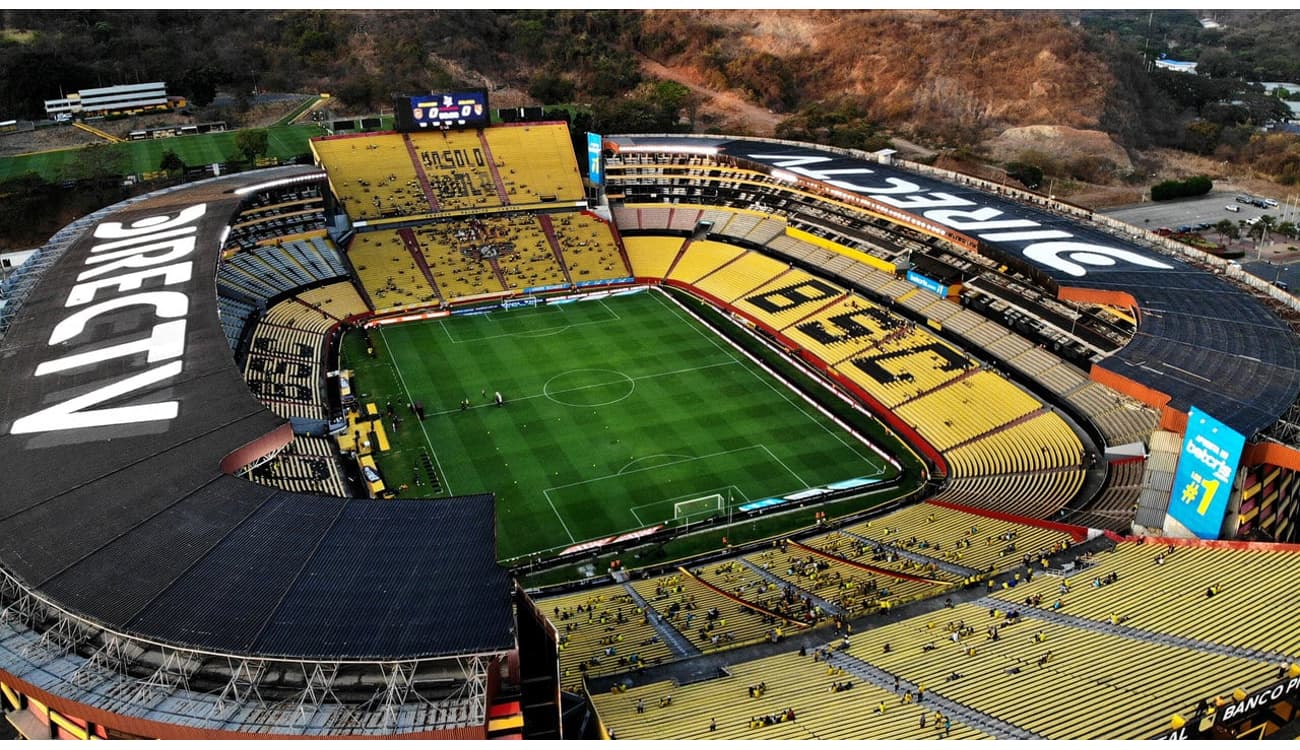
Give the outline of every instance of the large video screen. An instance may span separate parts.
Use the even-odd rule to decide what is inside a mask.
[[[1245,437],[1194,406],[1190,411],[1173,485],[1168,514],[1201,539],[1219,539],[1223,520],[1245,443]]]
[[[490,123],[486,89],[478,89],[398,98],[395,104],[396,126],[399,131],[418,131],[428,129],[467,128],[485,127]]]

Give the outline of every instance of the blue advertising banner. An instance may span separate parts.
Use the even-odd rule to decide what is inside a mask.
[[[1245,441],[1245,437],[1194,406],[1190,410],[1179,460],[1174,479],[1168,513],[1176,520],[1202,539],[1218,539]]]
[[[587,132],[587,148],[589,177],[592,184],[597,185],[603,184],[603,172],[602,165],[603,163],[601,155],[603,143],[603,139],[599,134]]]
[[[913,271],[908,271],[906,275],[907,280],[916,285],[931,292],[942,297],[948,297],[948,287],[935,280]]]

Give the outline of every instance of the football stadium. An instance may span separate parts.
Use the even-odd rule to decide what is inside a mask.
[[[878,154],[761,138],[571,132],[567,122],[524,111],[493,125],[483,89],[398,98],[395,130],[314,137],[311,163],[212,178],[136,197],[71,222],[5,282],[0,335],[0,705],[17,733],[32,739],[422,738],[427,739],[1226,739],[1294,736],[1300,692],[1300,539],[1299,299],[1220,259],[1065,202]]]

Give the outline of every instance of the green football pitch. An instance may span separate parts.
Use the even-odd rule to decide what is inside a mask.
[[[353,369],[358,400],[377,404],[382,413],[390,401],[403,420],[395,432],[385,421],[393,449],[376,457],[388,486],[408,485],[402,497],[429,497],[494,492],[497,498],[498,558],[505,560],[539,553],[554,554],[575,543],[674,521],[674,506],[682,501],[720,494],[734,505],[855,478],[891,479],[899,473],[874,451],[692,317],[668,297],[656,291],[379,327],[371,332],[377,356],[368,358],[360,334],[350,333],[344,344],[344,366]],[[423,403],[427,419],[418,422],[406,406],[415,401]],[[505,404],[494,404],[498,390]]]

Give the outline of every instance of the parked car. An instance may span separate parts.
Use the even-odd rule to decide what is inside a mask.
[[[1264,203],[1266,207],[1275,208],[1279,205],[1278,201],[1271,199],[1264,199]]]
[[[1225,205],[1225,210],[1232,212],[1240,212],[1240,206],[1233,204]]]
[[[1253,200],[1252,196],[1244,195],[1238,195],[1235,199],[1238,203],[1251,204]]]

